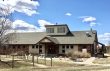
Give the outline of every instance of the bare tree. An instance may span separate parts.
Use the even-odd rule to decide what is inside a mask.
[[[7,43],[8,45],[10,38],[10,36],[9,31],[10,33],[12,23],[11,20],[12,17],[10,12],[10,8],[6,7],[8,8],[2,8],[1,6],[0,11],[0,48],[5,47],[7,47]]]

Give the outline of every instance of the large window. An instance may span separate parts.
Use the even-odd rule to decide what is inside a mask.
[[[47,28],[46,32],[47,30],[47,33],[54,33],[54,28]]]
[[[65,33],[65,27],[58,27],[57,30],[58,33]]]

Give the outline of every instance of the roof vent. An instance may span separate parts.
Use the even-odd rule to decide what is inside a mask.
[[[86,32],[86,34],[88,37],[92,37],[91,36],[89,32]]]

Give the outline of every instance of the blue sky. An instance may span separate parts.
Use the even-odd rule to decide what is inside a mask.
[[[14,6],[14,10],[11,11],[13,15],[13,27],[16,28],[21,31],[36,31],[38,32],[45,31],[45,29],[44,25],[49,24],[56,24],[54,23],[63,24],[67,24],[69,27],[71,31],[89,30],[90,30],[91,27],[93,30],[97,30],[98,34],[99,41],[104,43],[107,44],[110,40],[110,33],[109,29],[110,23],[109,18],[110,20],[110,0],[38,0],[29,2],[31,1],[29,0],[15,0],[16,2],[12,3],[16,5],[12,5],[11,2],[10,3],[10,6]],[[23,27],[26,27],[23,29],[19,29]],[[12,0],[8,0],[10,1],[11,1]],[[22,23],[24,24],[19,24]],[[27,9],[24,9],[25,8]]]

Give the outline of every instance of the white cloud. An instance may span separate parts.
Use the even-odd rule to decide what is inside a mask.
[[[41,32],[45,31],[45,25],[51,25],[53,24],[45,20],[38,20],[38,23],[39,27],[36,26],[32,24],[30,24],[22,20],[15,20],[13,23],[12,27],[14,30],[15,28],[17,32]]]
[[[73,14],[69,13],[64,14],[67,16],[71,16]]]
[[[99,39],[102,40],[104,40],[109,41],[110,39],[110,33],[106,33],[99,35]]]
[[[15,20],[13,23],[12,28],[18,30],[16,31],[21,31],[21,32],[25,31],[30,32],[30,31],[34,32],[37,31],[38,28],[35,26],[24,21],[20,20]]]
[[[99,41],[104,42],[102,43],[108,44],[110,41],[110,33],[103,33],[105,34],[100,34],[98,37]]]
[[[91,16],[82,16],[84,17],[79,17],[83,19],[82,22],[91,22],[96,21],[96,18]]]
[[[92,22],[90,22],[90,25],[91,27],[96,25],[98,23]]]
[[[24,0],[6,0],[4,1],[0,0],[0,8],[6,9],[7,8],[11,11],[9,12],[14,12],[15,11],[27,14],[29,16],[33,15],[34,14],[38,14],[38,12],[36,12],[37,8],[39,5],[38,1]]]
[[[45,29],[45,25],[51,25],[53,24],[45,20],[38,20],[38,23],[40,27],[39,26],[39,31],[44,31]]]
[[[79,18],[81,19],[83,23],[88,23],[91,27],[99,24],[96,22],[96,18],[91,16],[83,16]]]

